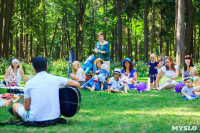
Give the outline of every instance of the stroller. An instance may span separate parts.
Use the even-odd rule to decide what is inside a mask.
[[[95,58],[94,54],[93,54],[89,56],[83,64],[83,67],[82,67],[86,75],[86,81],[87,81],[93,76],[88,74],[90,73],[88,72],[92,71],[92,73],[95,67],[95,63],[94,65]]]

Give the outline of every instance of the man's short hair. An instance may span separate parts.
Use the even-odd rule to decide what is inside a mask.
[[[45,58],[43,57],[38,56],[34,58],[32,62],[32,64],[35,69],[37,73],[42,71],[46,71],[47,69],[47,62]]]

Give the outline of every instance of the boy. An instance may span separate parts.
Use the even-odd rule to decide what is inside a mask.
[[[120,69],[116,68],[115,68],[113,73],[113,77],[109,80],[109,82],[108,92],[110,92],[125,93],[123,91],[124,89],[126,94],[127,92],[127,88],[128,88],[126,84],[123,84],[123,81],[120,79],[121,75]]]
[[[183,95],[183,99],[193,100],[194,99],[198,99],[198,95],[197,97],[194,92],[195,92],[195,90],[193,86],[193,81],[195,80],[191,77],[186,77],[184,80],[186,84],[187,85],[183,87],[181,91],[182,95]]]

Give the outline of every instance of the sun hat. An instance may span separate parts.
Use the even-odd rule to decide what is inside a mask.
[[[121,70],[119,68],[115,68],[113,72],[113,74],[119,74],[120,75],[121,74]]]
[[[194,81],[195,80],[191,77],[187,77],[183,79],[185,80],[184,81],[188,80],[189,78],[193,83]]]
[[[95,60],[94,63],[96,67],[96,63],[99,61],[102,61],[104,65],[105,61],[100,58],[99,58]]]
[[[19,60],[17,59],[13,59],[12,61],[12,65],[15,61],[16,62],[19,64]]]
[[[130,60],[132,59],[128,58],[126,58],[122,60],[122,65],[126,62],[124,61],[128,61],[133,65],[135,65],[135,63]]]

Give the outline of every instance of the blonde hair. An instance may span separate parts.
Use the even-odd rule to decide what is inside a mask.
[[[74,60],[73,65],[76,65],[77,66],[77,70],[74,69],[74,66],[73,69],[73,73],[75,76],[77,71],[80,67],[81,69],[81,65],[79,61],[75,61]]]
[[[151,55],[150,53],[149,59],[154,58],[155,58],[156,61],[156,56],[153,52]]]
[[[190,71],[190,72],[193,71],[194,71],[196,77],[198,74],[198,73],[196,69],[192,68]]]

